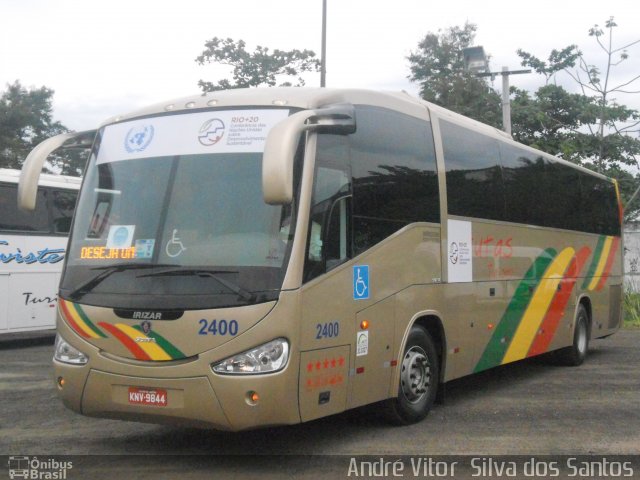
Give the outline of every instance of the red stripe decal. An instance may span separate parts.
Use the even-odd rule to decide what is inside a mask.
[[[116,327],[108,323],[100,322],[99,325],[110,333],[116,338],[134,355],[136,359],[141,360],[151,360],[148,354],[129,337],[126,335]]]
[[[613,265],[615,259],[615,255],[619,245],[620,237],[614,237],[612,243],[608,257],[601,277],[596,287],[595,291],[600,291],[604,286],[608,278]]]
[[[568,302],[578,277],[591,253],[590,248],[585,246],[580,249],[574,257],[568,267],[560,284],[561,288],[555,295],[550,305],[540,326],[539,334],[535,338],[528,352],[527,356],[529,357],[546,352],[553,338],[565,311]]]
[[[78,324],[73,320],[72,316],[69,311],[65,301],[61,299],[59,303],[61,311],[62,311],[64,318],[67,322],[73,329],[77,333],[81,336],[85,338],[91,338],[85,331],[80,328]]]

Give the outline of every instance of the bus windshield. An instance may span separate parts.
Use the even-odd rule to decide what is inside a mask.
[[[293,232],[291,206],[270,206],[262,201],[262,152],[226,148],[220,153],[196,153],[124,159],[102,155],[99,149],[91,157],[77,210],[61,292],[63,297],[93,305],[128,308],[202,309],[245,305],[277,299],[283,280]]]

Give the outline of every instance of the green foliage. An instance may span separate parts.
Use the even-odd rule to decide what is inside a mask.
[[[601,138],[590,131],[589,127],[598,123],[604,114],[605,121],[615,124],[628,121],[636,116],[637,112],[626,107],[615,104],[608,105],[603,111],[599,99],[581,94],[573,94],[554,84],[547,84],[532,94],[524,90],[512,89],[514,96],[512,104],[513,137],[519,141],[545,151],[554,153],[572,162],[581,164],[586,160],[596,171],[603,172],[610,167],[623,165],[636,166],[636,155],[640,155],[640,142],[629,136],[621,135],[615,130],[611,130]]]
[[[318,72],[321,64],[312,50],[295,50],[285,51],[276,49],[271,53],[267,47],[257,46],[254,52],[246,51],[246,43],[242,40],[236,41],[230,38],[224,39],[215,37],[205,43],[205,49],[196,59],[197,64],[204,65],[210,63],[216,63],[233,67],[232,74],[233,80],[223,79],[215,83],[202,80],[198,82],[199,87],[205,92],[227,89],[277,85],[277,76],[297,77],[297,87],[305,84],[301,74],[305,72]],[[292,86],[291,82],[284,82],[279,86]]]
[[[47,160],[48,165],[55,167],[54,170],[61,175],[78,176],[82,176],[90,153],[90,147],[93,141],[94,135],[88,135],[88,146],[83,146],[68,148],[64,146],[50,154]],[[51,167],[45,167],[46,171],[51,171]]]
[[[497,127],[501,126],[501,100],[499,95],[487,85],[487,81],[465,71],[463,49],[472,46],[477,28],[474,24],[467,23],[462,27],[455,26],[436,33],[428,33],[418,45],[418,50],[411,53],[408,58],[411,72],[409,79],[419,84],[421,98],[472,118]]]
[[[7,85],[7,90],[0,95],[0,167],[19,169],[27,155],[37,144],[49,137],[68,131],[61,123],[52,120],[52,104],[53,90],[44,87],[27,89],[21,85],[19,81],[15,81],[13,84]]]
[[[581,55],[576,45],[570,45],[560,50],[553,49],[548,57],[548,61],[544,61],[521,49],[517,49],[517,53],[522,59],[521,65],[531,67],[537,73],[545,76],[547,84],[556,73],[574,66],[577,60]]]
[[[512,113],[513,137],[520,142],[550,153],[559,154],[566,159],[579,163],[581,152],[566,143],[567,139],[578,133],[580,127],[586,123],[591,123],[595,118],[592,107],[594,101],[583,95],[571,94],[563,88],[553,84],[547,84],[532,94],[524,90],[513,88]]]
[[[623,300],[624,326],[629,327],[640,327],[640,293],[636,293],[627,288],[624,293]]]

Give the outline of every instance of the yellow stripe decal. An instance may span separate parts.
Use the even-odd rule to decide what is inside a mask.
[[[160,347],[153,341],[137,342],[136,343],[144,352],[148,354],[151,360],[172,360],[172,358]],[[138,338],[148,339],[148,337],[143,333],[125,324],[117,324],[116,327],[134,341]]]
[[[545,273],[545,278],[541,280],[518,327],[511,343],[502,361],[503,364],[519,360],[525,358],[553,299],[560,283],[569,264],[574,256],[575,252],[574,248],[568,247],[563,250],[553,261]]]
[[[89,338],[100,338],[84,321],[78,313],[73,306],[73,304],[62,299],[60,299],[60,302],[63,303],[67,310],[65,310],[72,319],[81,330],[86,333]]]
[[[607,236],[605,241],[600,258],[595,271],[591,280],[588,286],[588,290],[591,291],[595,289],[599,281],[605,267],[607,259],[609,255],[613,241],[613,237]]]

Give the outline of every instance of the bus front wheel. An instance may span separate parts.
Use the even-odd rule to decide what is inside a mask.
[[[414,326],[410,331],[402,359],[399,363],[400,373],[400,380],[398,388],[398,396],[387,401],[388,418],[395,424],[406,425],[420,421],[428,414],[435,400],[439,381],[439,361],[435,344],[428,332],[420,326]]]

